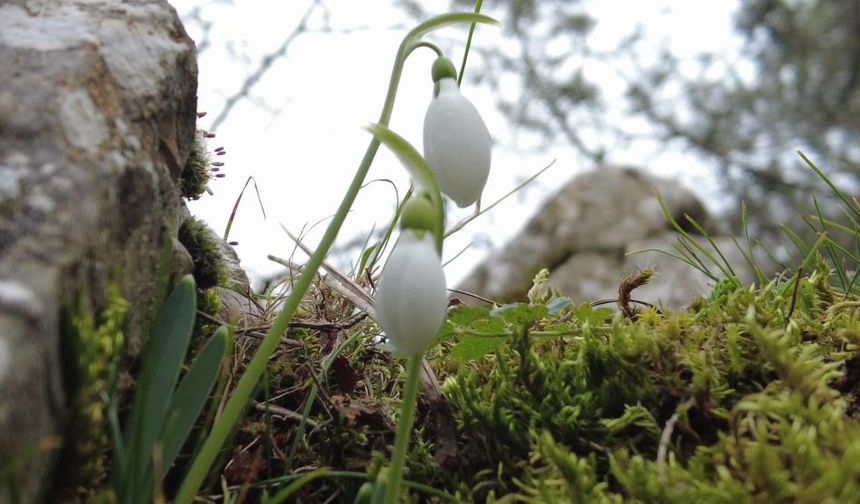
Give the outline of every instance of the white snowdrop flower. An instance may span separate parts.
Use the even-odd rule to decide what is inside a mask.
[[[447,298],[445,277],[432,233],[425,231],[406,228],[402,232],[383,269],[375,295],[375,306],[379,324],[396,349],[405,355],[415,355],[424,353],[437,336],[446,316]]]
[[[489,174],[491,158],[491,139],[487,128],[477,110],[470,101],[461,94],[455,78],[456,74],[452,63],[446,58],[439,58],[433,65],[433,78],[436,83],[435,96],[428,109],[425,117],[423,137],[425,159],[437,178],[442,192],[455,201],[459,207],[466,207],[476,202],[481,195]]]

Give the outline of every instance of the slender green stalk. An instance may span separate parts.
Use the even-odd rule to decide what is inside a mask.
[[[459,87],[462,82],[468,56],[471,46],[472,39],[476,28],[477,23],[472,23],[468,35],[460,70],[457,83]],[[483,0],[476,0],[474,13],[479,14],[482,6]],[[480,202],[478,206],[480,208]]]
[[[312,283],[317,272],[334,241],[365,179],[380,144],[374,137],[370,143],[348,190],[314,254],[310,258],[280,313],[279,313],[238,383],[234,392],[194,461],[175,498],[176,504],[187,504],[192,500],[222,445],[238,421],[264,370],[267,362],[277,346],[305,293]],[[406,49],[401,45],[393,68],[388,91],[379,124],[388,124],[392,113],[398,84],[402,73]]]
[[[444,491],[428,485],[408,480],[403,480],[403,486],[407,488],[428,494],[445,500],[449,502],[459,502],[454,496]],[[265,488],[285,483],[293,482],[302,478],[308,473],[295,473],[264,480],[254,482],[248,485],[249,488]],[[325,468],[320,468],[326,472],[320,477],[351,479],[355,479],[367,481],[372,481],[369,474],[365,472],[329,470]],[[239,490],[243,485],[236,485],[222,489],[223,495],[229,495],[228,490]],[[226,498],[223,502],[230,502]]]
[[[407,375],[401,405],[401,414],[398,420],[398,427],[395,438],[395,443],[385,500],[387,504],[397,504],[398,500],[406,454],[408,447],[415,415],[419,378],[421,369],[422,355],[409,356],[406,369]]]
[[[317,248],[294,285],[291,293],[237,384],[220,417],[216,422],[193,463],[174,500],[178,504],[189,504],[197,492],[219,451],[239,420],[266,367],[269,358],[277,347],[304,295],[312,283],[327,253],[334,242],[358,193],[362,186],[380,144],[379,139],[373,138],[345,195]],[[399,46],[393,67],[385,100],[378,124],[385,126],[389,124],[398,88],[406,58],[420,41],[420,37],[432,30],[455,23],[472,22],[497,23],[490,17],[468,13],[452,13],[435,17],[420,24],[408,33]]]
[[[325,256],[332,245],[361,186],[379,146],[379,142],[374,139],[370,144],[352,183],[327,229],[317,249],[304,268],[282,310],[273,323],[238,383],[235,390],[191,467],[174,501],[179,504],[188,504],[198,489],[222,445],[238,421],[262,374],[269,358],[277,347],[279,340],[286,330],[304,294],[312,283]],[[403,65],[399,60],[392,77],[396,74],[398,81]],[[382,121],[390,119],[391,107],[384,109]],[[394,92],[390,89],[386,105],[393,102]]]

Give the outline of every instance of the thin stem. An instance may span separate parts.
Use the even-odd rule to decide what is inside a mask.
[[[348,190],[314,254],[310,258],[281,311],[276,318],[239,381],[233,394],[227,402],[221,416],[213,427],[212,431],[202,446],[178,492],[174,502],[178,504],[186,504],[190,502],[202,483],[218,452],[242,414],[266,366],[268,360],[276,348],[281,337],[286,330],[303,296],[312,283],[320,266],[333,243],[365,179],[380,144],[379,140],[373,137]],[[385,125],[389,123],[408,48],[408,36],[401,45],[396,57],[379,123]]]
[[[432,50],[436,53],[437,57],[443,57],[444,55],[443,51],[436,45],[430,42],[426,41],[421,41],[416,43],[411,47],[410,52],[420,47],[424,47],[428,48]]]
[[[470,49],[473,36],[477,23],[472,23],[469,31],[465,48],[464,55],[462,61],[457,83],[459,88],[462,82],[468,56]],[[481,9],[482,4],[482,0],[476,0],[474,13],[479,14]]]
[[[415,414],[418,388],[422,359],[422,355],[418,354],[409,357],[407,364],[407,376],[401,404],[401,413],[396,434],[394,451],[392,456],[391,469],[389,475],[389,482],[386,492],[386,504],[397,504],[399,500],[399,494],[406,454],[411,436]]]
[[[336,238],[356,197],[362,186],[380,144],[379,140],[373,137],[348,189],[336,213],[330,222],[317,248],[294,285],[291,293],[238,382],[234,391],[194,460],[174,500],[176,504],[189,504],[204,480],[219,451],[241,417],[266,367],[268,360],[278,345],[305,293],[313,282],[326,255]],[[418,25],[405,36],[398,49],[390,78],[385,100],[378,124],[384,126],[389,125],[398,88],[406,58],[424,34],[450,24],[466,22],[497,23],[493,19],[482,15],[462,13],[452,13],[435,17]]]

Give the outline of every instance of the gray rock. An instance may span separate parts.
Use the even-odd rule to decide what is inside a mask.
[[[138,352],[154,314],[153,302],[159,282],[165,279],[164,256],[169,260],[179,201],[177,182],[191,144],[196,112],[196,67],[194,47],[171,7],[164,0],[139,0],[134,2],[54,0],[8,0],[0,4],[0,236],[0,462],[16,460],[14,477],[23,503],[35,500],[56,454],[45,442],[61,437],[69,399],[63,371],[75,358],[62,352],[70,347],[59,327],[62,310],[74,303],[97,315],[105,305],[106,285],[115,280],[132,306],[126,331],[130,353]],[[0,503],[9,497],[5,490],[0,492]]]
[[[467,277],[458,288],[501,301],[523,301],[535,275],[542,268],[550,269],[549,286],[557,288],[577,302],[616,298],[618,288],[624,275],[635,273],[643,266],[654,266],[658,272],[649,284],[636,290],[632,297],[667,307],[680,307],[689,302],[692,295],[709,290],[708,278],[682,262],[659,253],[627,254],[637,250],[652,248],[669,251],[677,236],[660,207],[654,191],[659,191],[675,219],[689,231],[694,231],[683,216],[687,213],[715,237],[732,264],[738,266],[742,281],[751,280],[751,272],[729,237],[725,237],[725,227],[711,217],[696,196],[673,181],[654,177],[632,168],[602,167],[572,180],[544,205],[511,242],[490,257]]]

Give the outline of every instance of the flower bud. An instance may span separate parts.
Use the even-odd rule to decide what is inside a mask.
[[[421,355],[436,338],[445,319],[447,304],[446,282],[440,259],[436,249],[432,233],[408,228],[403,230],[384,267],[378,283],[374,301],[379,324],[395,348],[406,355]]]
[[[433,205],[427,195],[423,193],[419,193],[408,202],[401,215],[400,224],[401,229],[411,229],[428,231],[432,233],[437,227],[435,224],[436,220]]]
[[[431,68],[431,76],[434,83],[438,83],[441,79],[446,78],[456,79],[457,73],[453,63],[449,58],[443,57],[439,57],[434,62]]]
[[[438,179],[441,191],[455,201],[459,207],[465,207],[476,202],[480,196],[488,178],[491,158],[491,139],[487,128],[478,112],[469,100],[462,96],[454,78],[445,76],[446,65],[440,64],[438,71],[434,63],[433,77],[441,77],[436,84],[438,91],[427,111],[424,124],[424,158]]]

